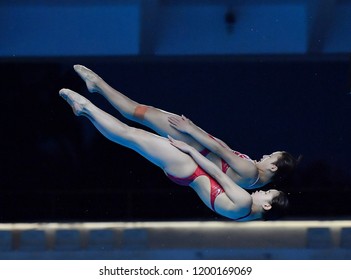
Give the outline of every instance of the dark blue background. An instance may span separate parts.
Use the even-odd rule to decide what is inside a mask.
[[[208,132],[222,139],[235,149],[256,158],[277,150],[287,150],[297,157],[300,153],[304,157],[293,178],[280,187],[289,192],[292,205],[288,219],[307,219],[311,218],[330,219],[344,218],[351,215],[350,141],[351,103],[349,62],[328,57],[307,58],[291,57],[225,57],[206,57],[122,58],[85,58],[21,60],[8,60],[0,62],[1,88],[1,173],[0,222],[37,221],[81,221],[221,219],[202,204],[195,194],[188,188],[176,185],[168,180],[160,170],[135,153],[110,142],[99,134],[87,119],[75,117],[69,107],[58,95],[59,88],[67,87],[84,94],[97,105],[124,120],[102,97],[87,92],[85,85],[72,69],[74,63],[84,64],[95,71],[113,86],[137,101],[187,116]]]

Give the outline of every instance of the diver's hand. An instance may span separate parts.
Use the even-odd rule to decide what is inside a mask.
[[[185,133],[190,134],[193,124],[191,120],[182,115],[183,116],[170,116],[168,119],[170,126],[176,129],[181,132]]]
[[[172,145],[185,153],[189,154],[190,153],[194,150],[194,148],[186,143],[182,141],[178,140],[175,139],[170,136],[168,136],[169,141]]]

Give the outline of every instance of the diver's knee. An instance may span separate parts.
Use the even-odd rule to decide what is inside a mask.
[[[150,106],[142,105],[137,105],[133,113],[133,116],[138,119],[140,120],[144,120],[145,119],[145,115],[147,111],[151,108]]]

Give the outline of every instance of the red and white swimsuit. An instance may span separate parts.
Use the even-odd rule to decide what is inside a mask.
[[[174,182],[180,185],[189,186],[197,177],[201,176],[205,176],[209,179],[211,188],[210,191],[210,201],[212,210],[215,211],[214,203],[217,196],[224,192],[224,190],[217,181],[213,178],[205,171],[199,166],[198,166],[194,173],[188,177],[184,178],[179,178],[166,173],[169,179],[170,179]]]
[[[169,179],[170,179],[177,184],[187,186],[189,186],[197,177],[202,176],[206,176],[210,181],[210,199],[211,207],[214,212],[216,212],[214,203],[218,195],[225,192],[223,188],[220,186],[218,182],[207,173],[199,166],[198,166],[194,173],[188,177],[184,178],[179,178],[166,173]],[[242,217],[233,220],[239,220],[247,217],[251,214],[251,210],[248,214]]]
[[[177,184],[185,186],[189,186],[197,177],[201,176],[205,176],[209,179],[210,183],[210,201],[211,207],[214,212],[216,212],[214,203],[218,195],[225,192],[221,185],[205,171],[199,166],[197,166],[197,168],[192,175],[189,176],[185,178],[179,178],[166,173],[169,179],[170,179]],[[222,158],[222,170],[225,174],[227,170],[228,170],[229,166]],[[242,158],[246,159],[251,160],[248,156],[235,151],[233,151],[236,155]],[[207,156],[210,151],[206,149],[200,152],[203,156]],[[234,220],[239,220],[249,216],[251,212],[246,215],[240,218]],[[255,185],[259,178],[251,185]]]

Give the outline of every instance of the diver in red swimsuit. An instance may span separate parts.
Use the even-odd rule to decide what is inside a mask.
[[[198,177],[201,176],[205,176],[209,179],[210,185],[210,201],[211,209],[215,212],[216,212],[215,205],[215,201],[217,197],[221,194],[225,192],[223,188],[219,185],[217,181],[215,180],[210,176],[199,166],[198,166],[194,173],[188,177],[186,178],[178,178],[168,174],[166,174],[172,181],[179,185],[188,186]],[[250,216],[251,212],[251,209],[247,214],[241,217],[232,220],[237,220],[235,221],[242,220]]]
[[[72,108],[74,112],[77,116],[86,116],[98,130],[108,139],[116,143],[135,151],[163,170],[170,178],[178,183],[186,184],[192,188],[206,205],[220,215],[233,220],[247,221],[260,219],[264,219],[266,213],[279,208],[277,201],[284,202],[278,204],[282,207],[286,206],[287,202],[285,194],[277,190],[270,190],[266,192],[258,191],[251,194],[239,186],[232,180],[219,168],[212,162],[202,155],[193,147],[184,142],[170,138],[166,138],[146,131],[141,129],[130,127],[97,107],[87,99],[75,92],[68,89],[61,89],[60,94]]]
[[[135,121],[152,129],[161,136],[166,137],[169,135],[175,139],[183,141],[193,147],[198,151],[207,151],[206,157],[220,168],[237,184],[241,187],[247,189],[253,189],[260,188],[271,182],[277,181],[287,176],[294,168],[297,163],[296,159],[286,152],[277,152],[263,156],[260,161],[253,161],[247,156],[234,151],[227,146],[224,142],[214,137],[195,125],[183,116],[179,116],[159,109],[151,106],[143,105],[129,98],[110,86],[100,77],[92,71],[85,67],[80,65],[75,65],[74,69],[85,82],[90,92],[97,92],[103,96],[127,119]]]
[[[174,176],[167,174],[166,175],[174,182],[179,185],[188,186],[198,177],[201,176],[205,176],[209,179],[210,185],[210,204],[213,211],[215,211],[214,203],[217,196],[224,192],[223,188],[211,177],[199,166],[198,166],[194,173],[191,175],[185,178],[178,178]]]
[[[207,176],[210,182],[210,202],[212,210],[216,212],[214,204],[216,199],[220,194],[224,192],[223,188],[211,177],[199,166],[198,166],[194,173],[190,176],[186,178],[178,178],[168,174],[166,174],[171,180],[177,184],[185,186],[188,186],[194,180],[199,176]],[[227,173],[226,172],[229,167],[229,166],[223,159],[222,162],[222,167],[221,169],[223,173]],[[203,150],[199,153],[205,157],[206,157],[206,155],[211,152],[210,151],[206,149]],[[245,218],[249,216],[251,212],[251,210],[248,214],[240,218],[235,219],[240,220]],[[246,155],[241,154],[237,152],[234,152],[239,156],[241,156],[248,159]]]

